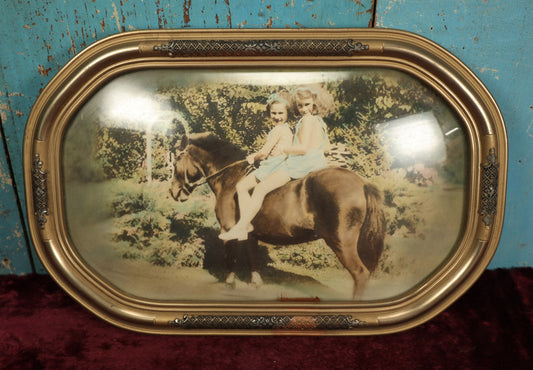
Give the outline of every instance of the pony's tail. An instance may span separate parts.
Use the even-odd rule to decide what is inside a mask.
[[[382,208],[382,204],[380,191],[373,185],[369,184],[364,184],[364,191],[367,205],[366,216],[362,225],[357,247],[360,258],[370,272],[372,272],[376,269],[380,257],[384,248],[384,242],[386,222]]]

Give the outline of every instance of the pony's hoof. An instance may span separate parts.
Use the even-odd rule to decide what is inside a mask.
[[[262,286],[263,285],[263,281],[260,275],[257,271],[253,271],[251,274],[251,281],[250,283],[253,287],[258,288]]]
[[[229,273],[225,281],[226,287],[233,289],[235,288],[236,284],[236,277],[234,272],[230,272],[232,273]]]

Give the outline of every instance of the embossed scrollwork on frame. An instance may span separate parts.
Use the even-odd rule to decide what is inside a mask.
[[[166,44],[153,46],[153,50],[167,53],[171,57],[200,57],[249,56],[350,56],[369,49],[369,45],[349,39],[343,40],[305,39],[307,40],[171,40]]]
[[[37,218],[38,223],[40,228],[43,229],[44,225],[47,221],[46,216],[49,216],[48,199],[47,176],[47,171],[42,169],[43,165],[39,154],[35,154],[33,162],[32,171],[33,203],[34,201],[34,214]]]
[[[491,148],[487,157],[487,163],[482,163],[481,196],[480,215],[484,216],[482,219],[486,226],[490,226],[493,222],[497,207],[498,179],[499,164],[497,160],[494,148]]]
[[[300,330],[346,330],[367,326],[367,322],[355,319],[348,315],[328,315],[306,316],[277,315],[261,316],[239,315],[201,315],[195,316],[183,315],[182,319],[177,318],[167,323],[171,326],[178,327],[184,329],[237,329],[258,330],[279,330],[283,329]]]

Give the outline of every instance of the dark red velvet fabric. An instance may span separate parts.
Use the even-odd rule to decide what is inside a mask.
[[[131,332],[112,326],[91,314],[62,291],[48,275],[0,276],[0,368],[13,369],[49,368],[53,369],[74,368],[93,369],[214,368],[228,369],[283,368],[318,368],[439,369],[495,368],[502,369],[533,369],[533,268],[487,270],[469,291],[445,311],[425,324],[410,330],[390,335],[363,337],[289,337],[158,336]]]

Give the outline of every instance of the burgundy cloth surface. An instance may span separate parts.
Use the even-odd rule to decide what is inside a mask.
[[[306,336],[257,337],[191,336],[164,336],[141,334],[114,327],[90,313],[61,290],[50,277],[45,275],[13,276],[0,276],[0,369],[64,368],[103,369],[117,368],[140,369],[165,368],[247,368],[299,368],[318,369],[322,368],[435,369],[495,368],[500,369],[533,369],[533,269],[529,268],[486,270],[473,287],[446,310],[431,320],[415,328],[396,334],[365,337],[328,337]]]

